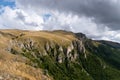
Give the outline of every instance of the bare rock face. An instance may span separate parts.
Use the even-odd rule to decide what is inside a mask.
[[[54,41],[45,41],[44,44],[37,42],[39,41],[34,40],[31,38],[25,38],[25,39],[21,41],[16,38],[17,39],[14,39],[10,40],[10,43],[8,47],[8,51],[10,52],[17,53],[16,51],[18,51],[18,53],[24,53],[22,52],[26,53],[26,52],[28,53],[35,58],[39,58],[41,56],[51,56],[59,63],[63,63],[66,59],[73,62],[77,60],[79,58],[80,54],[84,54],[85,58],[87,58],[84,44],[84,39],[85,41],[86,37],[84,34],[80,33],[76,33],[75,36],[78,38],[75,40],[71,41],[71,43],[67,46],[62,46],[61,44],[53,42]],[[18,49],[20,50],[15,50]]]
[[[57,60],[60,64],[61,63],[63,62],[65,57],[62,46],[60,46],[58,50],[59,53],[58,54]]]
[[[29,38],[29,39],[24,40],[24,42],[19,41],[15,40],[11,40],[10,43],[9,47],[8,48],[11,53],[12,50],[10,49],[15,49],[15,47],[20,49],[22,50],[18,52],[22,52],[24,48],[24,51],[29,52],[30,52],[33,57],[37,58],[36,54],[40,56],[46,56],[51,55],[55,58],[58,63],[61,63],[65,61],[65,59],[66,59],[73,62],[77,60],[79,58],[79,54],[85,54],[86,56],[85,52],[85,48],[82,40],[75,40],[70,43],[67,47],[65,47],[53,42],[46,42],[43,47],[42,45],[40,50],[38,46],[37,48],[37,45],[38,43]],[[42,52],[41,50],[42,48]]]
[[[47,51],[51,48],[50,47],[49,43],[47,43],[45,44],[45,48]]]
[[[64,54],[59,54],[57,57],[57,61],[58,63],[62,63],[64,60],[64,56],[63,58]]]
[[[52,75],[55,80],[72,80],[70,79],[77,80],[91,80],[95,79],[96,80],[99,78],[99,80],[105,80],[103,79],[108,80],[113,77],[113,79],[117,80],[119,76],[119,75],[115,75],[118,77],[112,76],[111,75],[114,75],[115,70],[115,74],[119,74],[118,70],[119,68],[119,56],[117,56],[120,51],[119,49],[118,51],[119,44],[116,43],[96,41],[88,39],[85,35],[81,33],[77,33],[75,34],[71,32],[61,31],[51,31],[53,32],[47,31],[32,31],[6,30],[0,30],[0,76],[0,80],[52,80]],[[115,66],[113,62],[110,61],[114,60],[116,65]],[[118,47],[114,47],[115,43]],[[109,56],[111,56],[107,59],[105,59]],[[110,72],[111,76],[108,72]],[[49,75],[50,73],[51,77]]]

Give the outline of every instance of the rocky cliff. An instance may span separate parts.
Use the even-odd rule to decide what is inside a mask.
[[[32,31],[12,30],[0,30],[0,40],[1,38],[0,45],[0,50],[1,48],[0,56],[3,56],[0,60],[1,64],[1,68],[0,70],[5,73],[0,73],[1,75],[0,77],[5,79],[7,78],[11,79],[24,80],[53,80],[51,79],[58,80],[116,80],[120,78],[120,70],[119,66],[120,62],[120,53],[119,48],[112,47],[108,45],[107,44],[106,42],[96,41],[89,39],[83,34],[81,33],[75,33],[64,31],[59,30],[57,31]],[[115,75],[116,76],[118,77],[116,79]]]

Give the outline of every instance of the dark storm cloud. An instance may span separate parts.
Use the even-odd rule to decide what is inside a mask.
[[[83,15],[85,16],[94,18],[95,22],[98,24],[103,24],[109,27],[110,28],[115,30],[120,29],[119,24],[120,26],[120,12],[119,8],[120,6],[120,2],[117,0],[35,0],[37,1],[31,0],[32,1],[26,0],[17,0],[17,4],[24,5],[24,7],[29,7],[30,9],[30,6],[35,7],[41,7],[55,10],[67,12],[72,12],[74,15],[74,13],[78,15]]]

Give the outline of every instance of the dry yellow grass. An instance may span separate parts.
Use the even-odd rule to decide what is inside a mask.
[[[14,55],[9,53],[5,51],[0,49],[0,75],[2,72],[2,75],[7,75],[3,73],[6,73],[10,75],[17,76],[21,76],[19,77],[24,78],[28,80],[45,80],[43,79],[47,80],[51,80],[52,78],[49,77],[44,75],[41,69],[37,69],[26,64],[25,62],[30,61],[25,58],[19,55]],[[9,80],[11,80],[10,77]]]
[[[30,39],[36,42],[40,45],[44,45],[48,42],[51,42],[56,43],[63,46],[69,45],[72,41],[76,39],[73,34],[74,33],[68,32],[70,33],[63,31],[33,31],[17,30],[0,30],[0,72],[2,72],[4,76],[4,73],[8,73],[7,74],[19,76],[25,78],[29,80],[51,80],[52,78],[48,76],[45,76],[42,71],[41,69],[37,69],[26,64],[26,62],[29,62],[29,60],[24,57],[23,57],[20,55],[16,55],[10,54],[7,50],[11,44],[10,42],[15,39],[16,40],[20,42],[25,42],[26,39]]]
[[[76,39],[72,33],[70,33],[63,31],[52,31],[54,32],[46,31],[28,31],[22,30],[24,31],[20,30],[0,30],[2,32],[11,34],[16,36],[20,36],[21,34],[25,34],[23,36],[18,38],[19,39],[23,40],[24,42],[24,39],[29,38],[36,41],[41,43],[41,44],[45,42],[50,41],[57,43],[64,46],[69,45],[71,42],[72,41]],[[4,43],[2,42],[0,42],[0,43]],[[3,38],[2,36],[1,38]],[[5,40],[7,40],[6,38]],[[3,41],[2,39],[1,41]]]
[[[46,80],[48,80],[53,79],[49,77],[44,75],[42,71],[43,70],[37,69],[26,64],[27,60],[28,62],[29,60],[19,55],[14,55],[9,53],[7,50],[8,47],[11,46],[10,43],[11,40],[16,39],[18,41],[25,42],[25,39],[29,39],[29,38],[34,41],[38,42],[41,46],[42,45],[46,44],[46,42],[51,42],[49,41],[56,43],[57,43],[64,46],[70,44],[72,40],[74,40],[75,39],[73,35],[74,34],[65,34],[64,32],[60,31],[61,32],[53,31],[55,32],[43,31],[30,31],[14,30],[0,30],[0,72],[5,72],[11,75],[15,75],[18,76],[31,80],[42,80],[46,78]],[[21,36],[20,36],[21,34],[25,34]]]

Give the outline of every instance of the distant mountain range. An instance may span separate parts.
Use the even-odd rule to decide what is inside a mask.
[[[89,39],[84,35],[86,34],[79,33],[75,33],[61,30],[51,31],[37,31],[17,30],[0,30],[0,80],[120,80],[120,44],[115,42],[100,40],[95,40]]]

